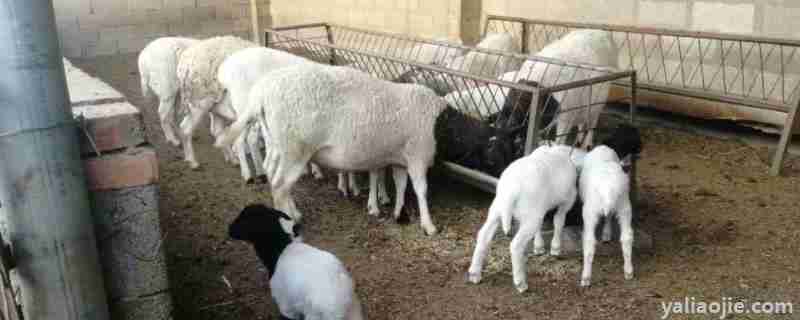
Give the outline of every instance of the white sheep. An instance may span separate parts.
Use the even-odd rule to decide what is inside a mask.
[[[138,68],[140,79],[142,96],[148,98],[153,92],[159,99],[158,112],[161,126],[167,141],[175,146],[180,146],[180,141],[174,132],[179,129],[175,127],[177,122],[175,118],[176,99],[179,93],[179,85],[176,71],[179,57],[182,51],[201,40],[183,37],[162,37],[149,42],[138,56]]]
[[[229,102],[225,97],[225,90],[217,79],[219,65],[229,56],[242,49],[259,46],[255,43],[233,36],[221,36],[203,40],[185,49],[180,55],[177,68],[177,74],[180,92],[184,107],[188,108],[186,126],[180,129],[185,159],[193,170],[198,168],[199,164],[195,157],[192,141],[193,133],[207,113],[220,111],[214,109]]]
[[[250,47],[231,54],[218,66],[217,79],[229,96],[230,102],[230,108],[224,104],[216,109],[230,119],[235,119],[246,109],[248,96],[251,88],[256,81],[270,72],[286,66],[305,63],[316,63],[307,59],[284,51],[261,47]],[[242,135],[235,143],[242,176],[244,180],[248,181],[253,178],[246,156],[248,148],[254,164],[256,175],[264,175],[262,167],[263,159],[261,152],[261,144],[269,142],[260,141],[260,124],[256,122],[246,135]],[[321,172],[316,168],[312,168],[312,172],[316,177],[321,178]]]
[[[486,221],[478,233],[476,245],[468,272],[468,281],[479,284],[485,257],[488,253],[489,245],[499,225],[507,235],[510,231],[512,219],[519,221],[519,228],[510,245],[513,279],[514,284],[519,293],[528,289],[525,255],[529,241],[534,238],[534,254],[544,254],[544,243],[541,233],[541,224],[547,212],[554,208],[558,208],[554,217],[554,232],[550,248],[550,255],[560,255],[561,231],[566,214],[573,205],[577,195],[576,185],[577,171],[568,153],[562,152],[556,148],[544,145],[537,148],[528,156],[515,160],[502,173],[498,182],[495,198],[490,206]]]
[[[579,186],[579,193],[583,202],[582,215],[584,228],[583,233],[583,269],[580,282],[581,286],[589,286],[591,282],[592,265],[596,241],[594,231],[601,217],[605,219],[603,237],[609,240],[611,231],[609,219],[615,214],[620,227],[620,241],[623,253],[624,265],[624,277],[627,281],[633,278],[633,266],[631,260],[633,233],[631,225],[632,209],[629,193],[629,178],[622,168],[621,162],[615,151],[603,144],[594,148],[585,155],[580,171]]]
[[[258,257],[268,270],[270,291],[278,307],[281,319],[334,320],[361,320],[366,319],[351,276],[344,264],[333,254],[303,243],[299,232],[301,226],[284,213],[260,204],[251,204],[244,208],[237,217],[229,226],[229,235],[232,239],[246,241],[253,246]]]
[[[594,130],[604,107],[604,102],[607,101],[610,87],[606,83],[552,93],[554,97],[561,106],[561,111],[565,111],[558,116],[557,121],[553,123],[556,127],[557,142],[561,144],[565,143],[568,133],[573,127],[578,126],[579,132],[578,139],[584,149],[588,148],[593,142]],[[535,55],[578,64],[588,64],[600,67],[618,68],[618,61],[619,49],[611,37],[610,33],[602,30],[591,30],[586,29],[570,32],[560,39],[548,45]],[[528,60],[521,67],[518,74],[507,76],[536,81],[541,85],[548,87],[598,76],[603,75],[603,72],[573,67],[565,67],[553,64]],[[580,111],[565,112],[579,107],[584,109]],[[589,105],[593,105],[589,108],[583,108]]]
[[[312,64],[289,67],[274,71],[268,79],[263,79],[254,86],[249,99],[249,107],[244,117],[240,117],[214,145],[220,147],[230,145],[241,133],[249,120],[262,113],[266,125],[269,143],[265,163],[265,170],[270,178],[276,206],[290,213],[296,218],[301,217],[289,192],[300,176],[304,165],[311,160],[323,166],[346,171],[366,171],[392,166],[397,193],[395,217],[399,216],[406,176],[410,176],[419,204],[422,227],[427,234],[435,234],[437,230],[430,218],[426,196],[427,190],[426,171],[433,163],[436,145],[434,127],[437,117],[445,108],[445,102],[427,87],[411,84],[399,84],[381,80],[351,68]]]
[[[495,78],[507,72],[516,70],[520,68],[521,59],[494,54],[489,54],[477,51],[469,51],[465,54],[454,57],[452,54],[440,64],[449,69],[460,71],[474,75]],[[433,74],[423,71],[411,70],[399,78],[404,82],[416,82],[429,87],[443,96],[455,90],[465,90],[475,86],[474,82],[439,74]],[[520,53],[520,47],[509,33],[489,33],[475,46],[479,48],[514,53]]]

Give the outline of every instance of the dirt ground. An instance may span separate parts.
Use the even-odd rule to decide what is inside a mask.
[[[436,175],[429,186],[432,217],[441,231],[436,237],[424,237],[414,212],[410,225],[380,223],[366,215],[366,197],[348,201],[337,192],[333,173],[320,182],[305,176],[293,192],[304,215],[306,242],[330,251],[343,260],[356,280],[358,293],[370,319],[650,319],[662,316],[662,302],[683,301],[685,296],[713,303],[727,296],[737,301],[793,302],[795,311],[790,317],[738,315],[728,319],[800,319],[800,208],[800,160],[793,158],[783,177],[771,177],[766,174],[769,151],[737,143],[658,128],[646,128],[643,132],[646,145],[639,164],[638,177],[641,209],[635,226],[653,235],[655,246],[651,253],[634,255],[636,280],[623,281],[621,250],[595,258],[592,288],[578,288],[581,258],[531,257],[528,262],[530,292],[521,296],[513,289],[508,251],[509,239],[502,235],[496,236],[481,285],[466,284],[465,277],[476,236],[492,199],[491,195]],[[225,163],[221,153],[212,147],[206,125],[198,135],[195,145],[201,169],[193,172],[182,159],[180,150],[166,143],[157,121],[156,101],[141,98],[135,54],[73,61],[79,67],[113,85],[143,111],[149,138],[159,155],[161,224],[166,236],[166,248],[176,319],[277,319],[277,310],[271,300],[265,270],[249,245],[227,239],[227,226],[243,206],[252,202],[271,202],[268,187],[245,187],[236,168]]]

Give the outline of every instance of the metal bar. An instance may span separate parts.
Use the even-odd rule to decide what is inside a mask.
[[[524,23],[521,23],[522,27],[521,38],[522,36],[521,45],[521,52],[524,54],[529,54],[529,46],[528,41],[529,35],[528,24],[523,22]]]
[[[630,86],[631,90],[630,113],[630,123],[633,125],[635,122],[635,116],[637,105],[637,86],[638,88],[637,79],[637,73],[634,71],[631,75]]]
[[[527,156],[538,146],[538,135],[540,114],[543,109],[544,104],[548,91],[547,89],[538,89],[532,97],[531,103],[529,107],[529,114],[528,129],[526,135],[524,154]]]
[[[328,25],[324,25],[327,36],[327,39],[329,44],[334,45],[334,40],[332,31],[330,26]],[[331,48],[329,51],[330,59],[330,63],[333,65],[337,65],[336,60],[335,49]]]
[[[542,24],[569,28],[584,29],[596,29],[610,31],[639,33],[655,35],[662,35],[723,40],[753,42],[767,44],[794,46],[800,46],[800,40],[785,39],[766,37],[755,37],[750,35],[694,31],[690,31],[662,28],[647,27],[594,23],[585,23],[569,22],[539,19],[531,19],[498,15],[488,15],[486,20],[502,20],[529,23],[532,24]]]
[[[495,194],[498,181],[499,179],[478,171],[447,161],[443,161],[442,164],[449,174],[454,178],[478,188],[486,192]]]
[[[273,31],[286,31],[303,29],[308,28],[323,27],[330,26],[330,24],[326,23],[310,23],[306,24],[300,24],[292,25],[277,27],[273,27],[267,28]]]
[[[25,319],[48,320],[103,320],[110,319],[102,269],[99,258],[87,183],[79,148],[78,128],[74,125],[52,1],[28,1],[6,0],[0,4],[0,53],[0,71],[3,75],[0,84],[5,105],[0,110],[0,132],[22,131],[18,134],[0,137],[0,196],[2,218],[7,224],[8,238],[13,250]]]
[[[754,108],[775,111],[785,113],[789,112],[789,109],[785,106],[781,104],[771,104],[761,101],[750,99],[719,95],[698,89],[684,88],[679,88],[657,85],[652,85],[645,83],[636,83],[637,88],[649,91],[686,96],[720,102],[735,104],[739,104]],[[630,84],[623,81],[618,81],[613,84],[624,86],[630,86]]]
[[[781,173],[786,152],[792,139],[792,134],[798,113],[798,108],[800,108],[800,99],[798,99],[791,111],[787,115],[780,139],[772,161],[771,167],[769,171],[770,175],[777,176]]]

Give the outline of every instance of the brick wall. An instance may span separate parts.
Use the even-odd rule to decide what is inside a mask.
[[[271,0],[271,15],[276,26],[312,22],[330,22],[354,27],[398,33],[409,34],[430,38],[446,37],[454,39],[460,35],[461,4],[462,0]]]
[[[72,58],[135,52],[139,51],[150,41],[158,37],[169,35],[204,37],[226,34],[236,34],[250,39],[250,9],[248,0],[53,0],[57,24],[64,56]],[[269,0],[258,0],[261,27],[269,25]]]

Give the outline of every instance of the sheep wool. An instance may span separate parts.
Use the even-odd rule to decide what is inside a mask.
[[[188,47],[200,41],[196,39],[183,37],[161,37],[150,42],[140,53],[137,60],[141,87],[142,96],[146,98],[154,93],[159,99],[158,112],[162,129],[168,142],[176,146],[181,144],[175,132],[178,128],[175,116],[176,100],[179,90],[179,85],[177,75],[177,67],[180,54]]]
[[[194,131],[204,118],[207,113],[212,112],[211,118],[218,117],[211,110],[222,104],[227,103],[231,100],[225,98],[225,91],[217,79],[218,69],[225,59],[235,52],[245,48],[259,46],[256,43],[232,36],[221,36],[203,40],[181,52],[177,69],[177,76],[181,93],[182,105],[187,106],[189,111],[187,114],[188,122],[182,133],[184,157],[192,169],[198,168],[199,164],[195,157],[192,141]]]
[[[240,117],[215,145],[219,147],[228,145],[241,133],[248,120],[263,112],[263,120],[266,124],[265,139],[270,141],[265,170],[271,179],[274,199],[279,208],[291,213],[296,219],[301,216],[289,194],[290,189],[299,177],[301,170],[297,167],[311,161],[326,167],[347,171],[368,171],[392,165],[396,178],[408,171],[419,202],[422,228],[429,234],[437,233],[428,213],[426,195],[427,189],[426,172],[433,162],[436,144],[433,134],[436,120],[445,107],[445,102],[431,90],[420,85],[395,83],[378,79],[367,74],[347,67],[328,66],[320,64],[304,64],[275,70],[268,79],[261,79],[252,89],[245,117]],[[395,217],[400,215],[396,204]],[[395,184],[402,183],[395,179]]]

